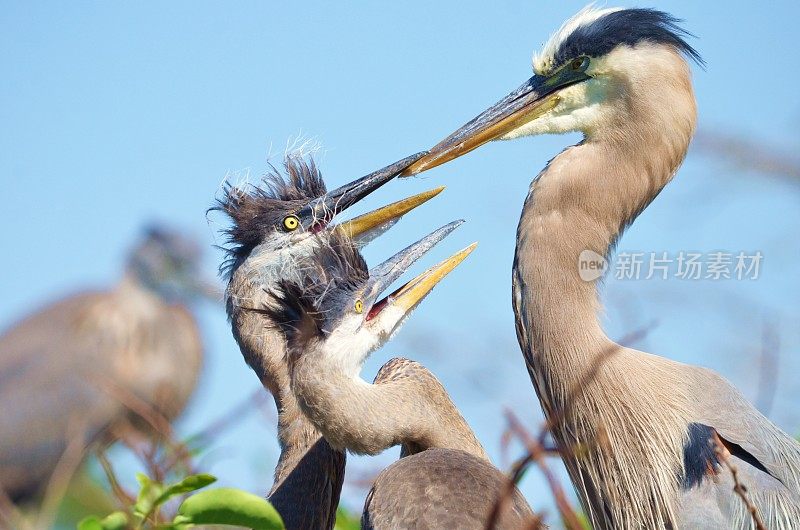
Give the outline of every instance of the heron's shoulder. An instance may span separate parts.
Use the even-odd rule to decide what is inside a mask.
[[[364,519],[364,528],[380,528],[393,527],[429,529],[440,528],[468,528],[483,527],[494,504],[506,484],[506,476],[487,461],[463,451],[451,449],[429,449],[398,460],[379,474],[365,504]],[[512,496],[512,502],[506,504],[496,528],[519,528],[534,514],[521,494],[515,487]]]
[[[391,359],[381,366],[373,382],[376,384],[401,381],[410,379],[427,381],[434,380],[438,382],[438,378],[422,364],[416,361],[401,357],[397,357]]]

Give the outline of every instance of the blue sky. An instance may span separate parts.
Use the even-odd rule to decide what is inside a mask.
[[[7,250],[0,266],[0,328],[55,297],[83,287],[110,285],[118,278],[123,257],[144,222],[158,218],[193,233],[208,248],[207,271],[213,275],[222,255],[215,248],[224,219],[205,215],[225,177],[257,176],[298,136],[320,143],[319,162],[331,187],[427,147],[528,78],[531,53],[583,2],[504,2],[287,3],[138,2],[4,2],[0,22],[0,176],[3,188],[0,245]],[[754,399],[763,320],[776,321],[782,342],[773,418],[789,431],[800,431],[796,372],[800,335],[796,302],[800,290],[798,185],[739,169],[694,150],[676,178],[622,239],[621,251],[762,251],[765,261],[758,281],[607,281],[605,292],[607,330],[614,338],[654,321],[657,326],[640,347],[661,355],[718,369]],[[362,210],[441,184],[449,188],[367,249],[367,260],[375,262],[446,221],[463,217],[468,221],[429,258],[431,262],[477,239],[480,248],[419,309],[401,334],[369,361],[365,378],[392,355],[419,359],[438,374],[499,464],[503,408],[513,407],[528,425],[536,426],[542,417],[516,344],[510,301],[510,272],[517,218],[530,180],[549,159],[578,135],[499,142],[418,178],[390,184],[362,206]],[[743,133],[790,154],[798,150],[797,1],[776,2],[766,9],[740,0],[725,3],[679,1],[651,3],[684,19],[708,68],[694,68],[701,130]],[[202,389],[180,427],[188,435],[259,387],[255,376],[245,367],[220,308],[204,306],[199,313],[209,351]],[[277,451],[273,424],[257,413],[219,441],[206,463],[223,481],[262,493],[268,488]],[[530,473],[523,489],[534,507],[551,506],[538,475]],[[394,459],[396,449],[374,460],[358,459],[351,476]],[[357,507],[364,492],[348,485],[344,501]]]

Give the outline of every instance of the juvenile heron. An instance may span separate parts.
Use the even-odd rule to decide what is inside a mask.
[[[382,367],[371,386],[359,377],[361,366],[370,353],[388,341],[427,294],[475,248],[474,244],[426,271],[380,300],[380,294],[406,270],[409,255],[418,252],[415,245],[369,271],[356,248],[343,238],[335,238],[326,246],[318,249],[313,258],[316,270],[299,284],[283,280],[278,287],[279,303],[268,310],[272,320],[280,324],[287,338],[287,349],[292,389],[303,412],[334,448],[372,455],[402,443],[401,460],[380,473],[366,500],[362,528],[395,529],[483,528],[507,478],[489,462],[487,454],[437,378],[419,363],[401,358],[392,359]],[[497,528],[518,528],[533,513],[516,489],[500,516]]]
[[[201,253],[196,243],[176,232],[155,227],[148,230],[143,240],[130,254],[122,280],[110,291],[84,291],[49,305],[15,324],[0,337],[0,485],[13,500],[22,501],[37,494],[45,486],[68,445],[74,440],[86,446],[95,441],[109,441],[141,431],[152,434],[135,411],[140,401],[168,420],[177,416],[183,409],[195,386],[202,361],[201,337],[194,319],[186,307],[200,296],[219,296],[209,282],[202,281],[199,269]]]
[[[581,280],[578,265],[583,251],[607,256],[623,232],[667,184],[683,160],[696,124],[696,106],[687,58],[702,62],[673,16],[653,9],[596,9],[588,7],[566,22],[533,59],[534,75],[520,87],[445,139],[407,171],[412,174],[451,160],[491,140],[580,130],[585,139],[553,158],[531,184],[519,223],[513,273],[513,300],[518,338],[534,385],[546,415],[551,419],[562,410],[566,416],[555,424],[554,437],[564,451],[566,467],[595,529],[681,528],[751,528],[752,521],[744,502],[734,494],[731,467],[716,453],[712,442],[719,441],[767,528],[797,528],[800,523],[800,445],[758,412],[729,382],[710,370],[683,364],[617,345],[604,334],[596,315],[599,308],[595,283]],[[599,370],[570,403],[567,399],[590,369],[599,365]],[[609,443],[599,445],[600,432]],[[568,452],[580,446],[580,455]]]
[[[290,155],[285,161],[286,179],[274,172],[266,178],[263,186],[247,189],[228,187],[218,207],[229,215],[234,224],[229,230],[229,258],[224,268],[228,281],[226,305],[234,336],[246,361],[273,396],[278,410],[278,437],[281,450],[269,498],[281,514],[288,529],[333,528],[344,473],[345,457],[344,452],[333,450],[301,412],[290,389],[284,337],[261,309],[274,303],[271,293],[279,280],[300,277],[306,269],[305,261],[319,245],[325,245],[334,232],[352,238],[362,246],[387,229],[406,213],[439,193],[440,188],[402,200],[338,225],[331,225],[333,217],[392,179],[421,155],[414,155],[330,192],[313,161]]]

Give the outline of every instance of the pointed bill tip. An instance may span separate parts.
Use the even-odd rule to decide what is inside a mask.
[[[372,231],[382,231],[381,229],[400,219],[404,215],[414,209],[436,196],[444,190],[444,185],[395,202],[344,222],[339,225],[335,228],[351,238],[357,238]]]
[[[438,284],[460,264],[464,261],[469,254],[478,246],[476,241],[450,257],[422,273],[403,286],[391,295],[393,305],[403,308],[406,312],[410,311],[418,305],[433,289]]]

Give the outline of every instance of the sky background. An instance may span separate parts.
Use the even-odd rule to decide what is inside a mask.
[[[156,219],[187,230],[207,248],[206,270],[212,276],[221,260],[223,217],[205,214],[226,178],[257,180],[298,137],[318,143],[317,158],[330,188],[429,146],[530,77],[530,54],[584,2],[503,2],[394,2],[390,3],[188,2],[1,2],[0,17],[0,177],[4,205],[0,211],[0,329],[55,298],[86,287],[110,286],[119,278],[124,257],[145,223]],[[714,367],[755,401],[764,321],[776,328],[781,342],[772,418],[790,433],[800,432],[798,355],[800,351],[799,276],[800,183],[751,171],[693,149],[675,179],[621,240],[619,251],[665,252],[762,251],[764,258],[757,281],[607,281],[603,293],[606,330],[614,338],[656,322],[639,348],[673,359]],[[446,192],[409,216],[365,252],[373,264],[443,223],[463,217],[468,222],[414,269],[419,270],[477,239],[479,249],[422,305],[395,340],[374,355],[363,372],[370,381],[380,364],[398,354],[421,361],[439,376],[499,466],[506,465],[499,450],[504,408],[512,408],[533,429],[542,421],[541,412],[516,343],[510,299],[510,275],[517,220],[531,178],[561,149],[580,140],[578,134],[496,143],[418,178],[392,182],[361,205],[358,212],[443,184]],[[739,0],[724,3],[683,1],[650,3],[683,19],[708,68],[693,67],[701,132],[743,135],[796,158],[800,117],[796,28],[800,4],[787,0],[763,8]],[[194,433],[260,387],[256,377],[243,363],[221,306],[201,305],[198,314],[208,350],[200,391],[178,427],[183,434]],[[219,439],[201,464],[225,483],[263,494],[270,486],[277,452],[274,421],[256,412]],[[352,458],[343,503],[359,509],[365,492],[352,482],[396,459],[394,448],[373,459]],[[523,490],[534,509],[553,506],[540,475],[533,471],[523,481]]]

